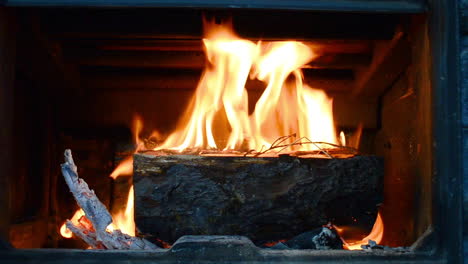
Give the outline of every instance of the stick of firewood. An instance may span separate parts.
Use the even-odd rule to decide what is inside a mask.
[[[88,228],[84,225],[76,226],[70,221],[67,221],[67,227],[76,235],[81,238],[89,245],[93,248],[116,249],[142,249],[146,250],[159,248],[143,238],[133,237],[123,233],[119,230],[107,231],[107,227],[112,223],[112,218],[105,205],[100,202],[93,190],[90,190],[86,182],[78,176],[77,169],[72,157],[71,151],[68,149],[64,152],[65,158],[65,163],[61,165],[62,173],[68,186],[80,208],[82,208],[86,217],[92,225],[92,228]]]
[[[94,249],[100,248],[99,244],[96,239],[95,233],[88,230],[79,226],[75,226],[70,220],[66,220],[66,227],[77,236],[87,243],[90,246]]]

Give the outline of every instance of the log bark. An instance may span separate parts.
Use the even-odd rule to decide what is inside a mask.
[[[330,221],[342,225],[353,223],[357,221],[371,227],[377,213],[377,204],[382,201],[383,162],[381,158],[372,156],[357,156],[345,159],[300,158],[282,155],[278,158],[221,157],[186,155],[160,155],[156,153],[148,152],[134,154],[135,218],[137,227],[148,239],[157,238],[171,243],[183,235],[240,235],[247,236],[257,244],[267,241],[289,239],[299,234],[320,227]]]
[[[85,213],[85,219],[80,219],[79,225],[74,225],[71,221],[67,220],[66,226],[76,235],[82,239],[90,246],[95,249],[128,249],[137,250],[135,249],[146,250],[157,249],[157,246],[142,238],[133,237],[123,233],[119,230],[108,231],[107,228],[112,222],[112,218],[108,210],[99,200],[94,191],[90,189],[85,181],[78,176],[77,169],[72,157],[71,151],[67,149],[64,154],[65,158],[65,163],[61,165],[62,173],[68,186],[79,206]],[[85,221],[87,224],[83,224]]]

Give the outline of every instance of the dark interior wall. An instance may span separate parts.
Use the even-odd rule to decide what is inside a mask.
[[[8,176],[10,180],[9,187],[10,196],[9,225],[9,242],[16,247],[29,248],[46,246],[48,238],[50,219],[50,193],[52,171],[57,172],[57,168],[53,169],[53,134],[54,125],[51,120],[52,104],[50,88],[56,80],[51,76],[55,76],[49,56],[41,51],[40,45],[34,37],[33,31],[18,20],[14,10],[7,10],[17,29],[15,37],[15,74],[12,85],[13,92],[8,99],[13,105],[11,114],[12,122],[10,143],[13,149],[9,153],[13,170]]]
[[[12,97],[13,91],[15,49],[15,35],[14,24],[9,16],[8,12],[5,7],[0,7],[0,124],[2,124],[0,131],[0,147],[2,150],[0,153],[0,216],[0,238],[8,242],[10,211],[10,180],[9,175],[11,175],[13,168],[11,152],[13,148],[13,129],[13,117],[12,115],[13,107]]]

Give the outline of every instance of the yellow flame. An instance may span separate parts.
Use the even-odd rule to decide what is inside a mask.
[[[133,118],[133,122],[132,132],[134,137],[134,141],[137,147],[136,148],[136,152],[141,147],[141,143],[142,143],[139,137],[141,132],[143,128],[143,122],[141,116],[137,115],[139,114],[134,114]]]
[[[115,180],[115,179],[120,176],[129,176],[133,175],[133,156],[130,156],[126,158],[121,162],[119,164],[109,176]],[[142,119],[138,114],[134,114],[132,131],[134,137],[134,141],[136,145],[135,153],[145,147],[143,143],[140,139],[139,136],[141,132],[143,127],[143,123]]]
[[[227,146],[233,148],[237,142],[244,140],[244,136],[250,134],[250,126],[248,116],[248,110],[247,93],[244,86],[252,64],[255,57],[256,47],[254,43],[240,39],[227,29],[207,22],[208,29],[212,26],[220,31],[208,30],[209,38],[204,38],[203,43],[205,47],[208,64],[204,71],[193,98],[177,130],[172,134],[165,141],[158,149],[170,149],[183,150],[187,148],[218,148],[213,131],[215,126],[219,128],[228,127],[222,120],[214,124],[215,119],[219,113],[224,113],[230,125],[231,133],[227,141]]]
[[[133,158],[134,157],[130,156],[126,158],[121,162],[119,164],[109,176],[115,180],[115,179],[120,176],[129,176],[133,174]]]
[[[109,230],[120,229],[122,232],[135,237],[134,209],[134,191],[133,184],[130,188],[128,195],[125,209],[118,212],[113,215],[113,222],[108,227]],[[115,179],[120,176],[133,176],[133,156],[129,156],[120,163],[109,176]],[[133,123],[132,132],[134,137],[134,141],[136,145],[135,153],[145,147],[142,141],[139,136],[143,128],[143,123],[142,119],[139,115],[135,114],[133,119]],[[154,136],[157,132],[153,132]]]
[[[113,222],[110,227],[108,227],[110,230],[119,229],[124,233],[129,235],[131,236],[135,236],[134,210],[134,190],[132,185],[131,187],[128,194],[127,202],[125,210],[123,210],[113,215]]]
[[[358,241],[352,242],[345,242],[344,244],[344,248],[350,250],[362,250],[361,245],[365,245],[369,243],[369,239],[374,241],[378,244],[382,241],[384,229],[384,225],[379,211],[376,220],[371,231],[368,236]]]
[[[173,149],[181,151],[188,148],[235,149],[248,148],[257,150],[269,146],[279,137],[295,133],[300,137],[305,137],[310,140],[337,144],[332,111],[332,100],[322,91],[311,88],[303,84],[303,76],[301,68],[317,56],[310,48],[301,42],[293,41],[273,42],[265,44],[260,42],[256,43],[242,39],[235,35],[229,25],[219,25],[205,21],[205,36],[203,42],[208,62],[190,104],[176,129],[157,149]],[[248,97],[245,87],[249,73],[252,78],[256,78],[266,83],[265,91],[257,102],[253,114],[249,116]],[[287,150],[312,150],[316,148],[313,144],[304,144]],[[294,82],[288,81],[290,76],[294,78]]]
[[[346,146],[346,139],[345,135],[343,131],[341,131],[340,134],[340,143],[342,146]]]

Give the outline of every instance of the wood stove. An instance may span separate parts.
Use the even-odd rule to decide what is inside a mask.
[[[457,121],[457,64],[453,56],[458,47],[455,38],[456,11],[453,2],[391,1],[282,1],[243,3],[138,1],[130,4],[124,2],[78,2],[70,6],[68,2],[12,0],[2,10],[2,122],[4,126],[1,142],[5,150],[1,161],[2,199],[0,223],[5,249],[1,251],[2,258],[11,263],[40,261],[187,262],[261,262],[364,261],[456,263],[460,261],[461,237],[460,150],[456,140],[460,130]],[[203,16],[219,22],[231,17],[235,31],[243,38],[256,41],[298,40],[323,50],[319,57],[307,64],[303,71],[307,85],[323,89],[334,100],[333,109],[336,127],[349,135],[362,126],[360,153],[382,157],[384,163],[382,189],[373,204],[378,203],[385,228],[382,244],[394,247],[407,246],[407,251],[375,250],[364,252],[337,250],[273,250],[261,247],[266,241],[213,235],[227,235],[209,233],[207,237],[183,237],[170,248],[151,251],[103,251],[75,249],[85,248],[81,241],[65,239],[59,235],[59,227],[77,208],[60,174],[64,148],[72,149],[81,175],[111,212],[121,210],[118,206],[125,204],[131,178],[123,177],[113,180],[108,176],[122,159],[133,153],[131,127],[132,114],[139,113],[146,127],[139,133],[149,138],[153,128],[168,134],[174,128],[197,85],[205,60],[201,44]],[[258,81],[245,84],[249,95],[249,108],[253,109],[264,88]],[[376,215],[376,206],[365,221],[369,232]],[[333,222],[350,223],[351,217],[334,214]],[[337,207],[342,206],[344,199],[335,201]],[[137,167],[142,175],[148,171]],[[146,145],[157,144],[149,139]]]

